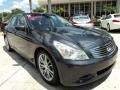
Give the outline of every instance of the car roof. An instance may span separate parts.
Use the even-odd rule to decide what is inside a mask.
[[[41,13],[37,12],[39,13],[20,13],[16,15],[25,15],[23,16],[30,15],[43,15],[47,16],[56,15],[54,14],[45,13]]]
[[[13,16],[23,15],[24,16],[31,15],[38,15],[49,16],[57,15],[55,14],[43,13],[19,13]]]

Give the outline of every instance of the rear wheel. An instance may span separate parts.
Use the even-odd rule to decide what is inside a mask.
[[[111,25],[107,24],[107,31],[110,31],[110,26]]]
[[[100,28],[102,28],[102,23],[100,23]]]
[[[54,62],[50,56],[49,55],[49,54],[44,51],[40,51],[37,56],[37,62],[38,68],[42,77],[46,82],[50,84],[54,84],[58,83],[59,78],[58,80],[58,74],[56,66]]]
[[[6,47],[7,50],[10,51],[12,50],[8,41],[7,37],[4,38],[4,39]]]

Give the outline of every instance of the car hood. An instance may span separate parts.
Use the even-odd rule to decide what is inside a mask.
[[[76,44],[78,45],[78,44],[83,47],[86,48],[91,48],[99,45],[99,46],[104,44],[112,40],[112,37],[105,31],[94,28],[88,29],[82,29],[71,27],[58,27],[60,28],[56,28],[56,32],[63,38],[69,41],[71,41]]]

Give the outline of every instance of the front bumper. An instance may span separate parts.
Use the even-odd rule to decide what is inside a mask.
[[[110,73],[111,72],[116,60],[117,53],[118,49],[116,49],[116,50],[113,55],[112,55],[109,57],[108,57],[101,59],[97,60],[99,59],[94,59],[87,61],[68,61],[68,60],[64,62],[62,62],[58,61],[57,66],[59,70],[59,75],[61,84],[65,85],[66,86],[77,86],[91,83],[104,77]]]

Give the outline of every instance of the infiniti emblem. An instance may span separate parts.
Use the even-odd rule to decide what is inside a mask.
[[[110,52],[111,50],[110,46],[109,48],[108,46],[107,51]]]

